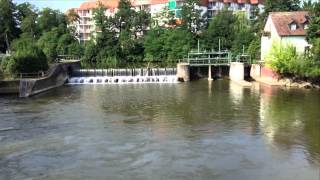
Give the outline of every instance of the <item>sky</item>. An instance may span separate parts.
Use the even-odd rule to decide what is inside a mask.
[[[67,10],[71,8],[75,8],[80,6],[81,3],[88,1],[91,1],[89,0],[13,0],[13,2],[18,3],[16,4],[27,2],[34,5],[37,9],[41,10],[43,8],[48,7],[54,9],[61,10],[59,11],[64,12]]]
[[[13,2],[18,3],[29,2],[29,3],[34,5],[37,9],[41,9],[47,7],[49,7],[53,9],[57,9],[63,12],[71,8],[75,8],[80,6],[81,3],[88,1],[91,1],[89,0],[13,0]],[[318,0],[312,0],[315,2]]]

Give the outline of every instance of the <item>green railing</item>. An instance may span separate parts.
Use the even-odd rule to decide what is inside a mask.
[[[181,61],[187,63],[191,66],[202,66],[215,65],[217,66],[230,65],[231,62],[239,62],[247,64],[251,64],[251,56],[246,54],[240,54],[234,58],[232,57],[232,53],[229,51],[223,51],[213,52],[215,51],[208,52],[205,51],[201,52],[192,52],[188,53],[188,56]]]

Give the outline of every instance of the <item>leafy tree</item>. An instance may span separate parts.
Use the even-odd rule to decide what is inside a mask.
[[[75,22],[79,22],[80,20],[80,16],[76,13],[74,9],[70,9],[72,10],[68,11],[67,16],[67,20],[69,25],[70,24]]]
[[[192,33],[186,30],[177,28],[178,29],[165,29],[158,27],[150,30],[147,34],[145,38],[144,45],[146,57],[145,57],[147,61],[153,61],[172,62],[182,58],[190,51],[194,42],[193,38]]]
[[[145,57],[146,60],[149,61],[158,61],[165,60],[166,58],[166,53],[164,49],[164,42],[163,35],[165,30],[164,28],[156,27],[148,31],[144,39]]]
[[[201,30],[204,23],[204,16],[201,15],[202,11],[199,7],[200,5],[200,1],[198,0],[185,0],[182,6],[181,10],[181,14],[182,26],[190,32],[194,33],[194,34]]]
[[[37,47],[36,42],[33,37],[32,37],[28,35],[23,35],[22,37],[14,41],[12,45],[13,52],[14,52],[12,56],[11,56],[6,68],[7,71],[13,74],[18,73],[31,73],[40,71],[44,71],[48,69],[48,64],[46,58],[46,57],[42,51]]]
[[[140,10],[142,11],[135,12],[135,16],[133,17],[132,24],[133,28],[133,32],[135,39],[138,39],[139,35],[143,35],[147,30],[150,26],[151,21],[151,17],[150,13],[146,12],[145,10]]]
[[[57,47],[58,42],[60,34],[58,28],[53,28],[51,31],[45,32],[43,34],[40,38],[37,43],[40,48],[42,49],[46,56],[49,61],[50,62],[54,62],[54,61],[57,57],[58,56]]]
[[[56,10],[53,10],[49,8],[44,8],[43,10],[39,12],[38,25],[41,32],[47,32],[51,30],[52,28],[61,26],[60,27],[64,26],[64,29],[67,25],[67,19],[65,15],[60,12]]]
[[[81,65],[84,67],[95,67],[97,63],[97,62],[96,58],[97,59],[96,55],[98,54],[98,51],[96,46],[94,42],[92,41],[90,41],[86,43],[84,55],[81,59]]]
[[[259,36],[255,36],[253,40],[250,42],[247,52],[248,50],[248,53],[251,57],[253,61],[259,60],[260,59],[261,51],[261,40]]]
[[[169,29],[167,30],[166,30],[164,35],[165,37],[165,49],[167,52],[167,60],[170,62],[174,62],[178,60],[183,58],[192,48],[193,44],[195,44],[194,41],[192,33],[182,29]]]
[[[16,17],[16,13],[15,15],[16,9],[15,3],[14,5],[11,0],[0,0],[0,51],[5,52],[5,50],[9,50],[10,52],[10,44],[13,39],[17,38],[20,32],[17,26]]]
[[[309,26],[307,32],[307,41],[313,45],[312,50],[313,55],[315,60],[320,61],[320,2],[316,2],[313,6],[310,13],[310,21]]]
[[[312,0],[304,0],[303,3],[302,9],[307,11],[311,11],[313,7],[313,3]]]
[[[235,24],[234,25],[235,37],[232,43],[232,47],[231,49],[233,54],[236,55],[243,52],[243,50],[246,52],[251,42],[255,37],[250,21],[247,18],[245,14],[246,13],[238,13],[237,15],[236,13],[237,20]]]
[[[223,11],[219,11],[217,15],[210,21],[208,29],[204,32],[202,39],[203,42],[206,49],[213,49],[217,50],[219,46],[218,42],[220,38],[221,42],[221,47],[224,49],[230,49],[232,48],[232,44],[235,37],[235,24],[237,21],[237,19],[235,15],[233,15],[232,11],[222,10]]]
[[[36,23],[38,15],[36,9],[29,3],[22,3],[17,6],[18,12],[18,18],[22,33],[29,33],[33,36],[36,36],[38,33],[38,27]]]

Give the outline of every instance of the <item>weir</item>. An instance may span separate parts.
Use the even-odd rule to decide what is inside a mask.
[[[177,72],[176,68],[132,68],[128,69],[83,69],[75,70],[72,75],[68,80],[68,84],[118,84],[139,83],[178,83]]]

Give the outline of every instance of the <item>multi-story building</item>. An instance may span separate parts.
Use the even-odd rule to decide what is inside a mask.
[[[216,15],[219,10],[226,9],[236,12],[239,11],[245,12],[246,15],[248,19],[252,19],[253,17],[253,12],[256,7],[260,12],[264,10],[263,9],[264,0],[208,0],[208,7],[207,11],[208,15],[208,18],[212,18],[215,14]]]
[[[80,18],[79,22],[75,22],[70,26],[75,26],[76,31],[79,35],[79,41],[84,42],[89,40],[94,37],[97,31],[93,18],[93,10],[99,6],[99,3],[106,7],[106,16],[112,16],[117,12],[118,8],[119,0],[97,0],[83,3],[79,8],[72,9],[78,14]],[[209,19],[213,17],[220,10],[227,8],[227,9],[235,12],[240,11],[245,12],[248,18],[252,18],[252,12],[255,7],[262,11],[263,9],[263,0],[201,0],[200,5],[198,8],[201,9],[203,14],[207,13]],[[157,18],[160,13],[166,8],[170,11],[174,12],[174,16],[178,19],[181,18],[181,8],[183,4],[183,0],[131,0],[131,4],[136,11],[145,10],[149,12],[153,18]]]

